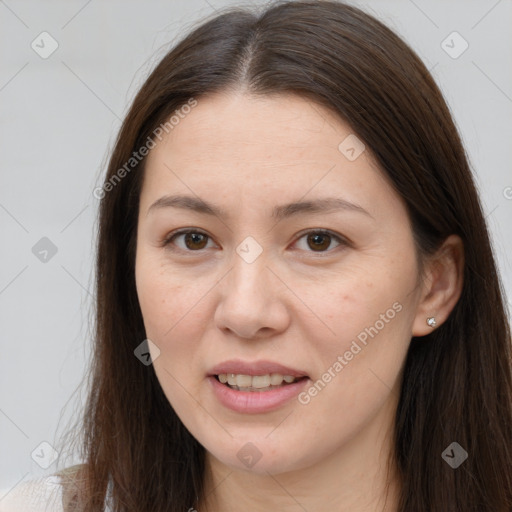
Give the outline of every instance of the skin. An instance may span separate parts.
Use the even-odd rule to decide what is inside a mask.
[[[402,199],[393,191],[367,149],[351,162],[337,147],[352,132],[349,125],[323,107],[295,95],[253,97],[242,91],[199,98],[198,104],[148,155],[140,201],[136,261],[136,284],[147,336],[161,350],[153,365],[165,395],[188,430],[207,449],[206,499],[190,506],[200,511],[270,510],[315,512],[327,509],[356,512],[396,509],[400,483],[393,464],[386,466],[392,449],[392,431],[404,359],[412,336],[422,336],[432,331],[425,318],[435,315],[438,327],[446,320],[461,294],[463,255],[461,241],[455,235],[448,238],[437,256],[428,261],[421,280],[410,223]],[[260,414],[240,414],[218,403],[206,379],[210,367],[233,357],[249,361],[268,359],[305,371],[314,384],[351,346],[352,341],[397,303],[402,307],[306,405],[294,399],[277,410]],[[271,216],[273,207],[294,201],[328,197],[341,197],[364,208],[369,214],[351,210],[318,213],[304,212],[276,222]],[[223,208],[229,216],[225,218],[173,207],[148,209],[161,195],[182,194],[200,198]],[[237,255],[236,247],[250,235],[263,250],[252,264]],[[183,234],[164,247],[162,240],[181,228],[195,228],[209,236],[188,246]],[[236,455],[248,441],[257,447],[262,457],[249,469]],[[309,241],[303,230],[328,229],[347,242],[331,238]]]

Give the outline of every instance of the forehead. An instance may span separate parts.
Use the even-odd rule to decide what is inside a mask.
[[[233,193],[240,194],[242,190],[253,197],[263,190],[262,198],[278,196],[282,199],[296,200],[313,190],[317,192],[343,189],[351,194],[353,199],[372,188],[381,192],[384,180],[368,151],[363,151],[355,160],[348,159],[343,152],[345,141],[355,137],[349,125],[325,107],[308,99],[295,95],[280,95],[256,97],[241,93],[223,93],[197,99],[197,103],[150,152],[146,160],[143,194],[152,198],[176,190],[202,196]]]
[[[345,136],[351,133],[350,127],[323,106],[314,103],[310,100],[294,95],[287,95],[256,97],[240,93],[221,93],[214,95],[200,98],[195,106],[188,114],[184,115],[149,155],[148,166],[154,159],[170,157],[184,161],[194,160],[195,162],[208,161],[214,163],[252,157],[246,164],[254,163],[263,164],[271,159],[273,164],[291,164],[313,159],[319,156],[337,159],[339,155],[338,145]]]

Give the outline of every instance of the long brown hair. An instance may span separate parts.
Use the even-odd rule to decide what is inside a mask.
[[[144,366],[133,352],[146,337],[136,291],[134,271],[138,209],[145,158],[114,180],[131,157],[178,108],[209,93],[242,89],[253,95],[294,93],[325,106],[347,122],[369,150],[405,204],[411,220],[419,261],[432,254],[449,234],[459,234],[465,246],[464,286],[460,299],[446,322],[427,336],[410,340],[396,416],[394,455],[401,479],[400,512],[463,511],[512,511],[512,391],[510,334],[502,291],[482,211],[465,150],[441,92],[418,55],[387,26],[355,7],[332,1],[280,1],[260,12],[244,8],[230,8],[203,22],[164,56],[137,94],[125,118],[110,159],[100,205],[96,271],[96,327],[88,399],[78,430],[81,435],[80,497],[69,502],[81,502],[80,511],[102,511],[108,484],[114,511],[187,511],[202,494],[205,466],[204,449],[181,423],[162,391],[152,366]],[[443,460],[442,452],[454,441],[467,451],[468,459],[455,470]]]

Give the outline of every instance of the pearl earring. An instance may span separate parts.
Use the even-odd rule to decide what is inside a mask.
[[[430,327],[434,328],[436,326],[436,322],[435,317],[428,317],[426,321],[426,322]]]

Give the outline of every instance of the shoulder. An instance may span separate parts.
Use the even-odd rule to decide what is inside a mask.
[[[86,495],[86,464],[79,464],[64,469],[54,474],[20,483],[12,488],[0,488],[0,512],[71,512],[82,509],[81,505]],[[107,491],[108,496],[103,506],[107,512],[112,512],[110,501],[111,488],[109,483]]]
[[[62,491],[62,503],[64,508],[64,512],[72,511],[76,509],[84,493],[84,486],[86,464],[79,464],[74,466],[66,468],[58,473],[56,474],[60,476]]]
[[[4,488],[0,489],[0,512],[63,512],[61,476],[55,474],[36,479],[30,480],[19,484],[12,488]]]

